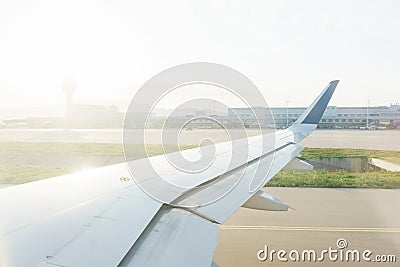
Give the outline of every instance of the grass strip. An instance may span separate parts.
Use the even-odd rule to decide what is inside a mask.
[[[390,161],[396,163],[400,163],[400,151],[380,150],[355,149],[345,148],[305,148],[301,153],[301,159],[318,158],[339,158],[358,157],[377,158]]]
[[[356,173],[345,171],[327,172],[329,171],[317,170],[319,171],[305,172],[281,171],[268,182],[266,186],[271,187],[312,187],[335,188],[372,188],[395,189],[400,189],[400,172],[389,172],[381,171],[361,173]]]

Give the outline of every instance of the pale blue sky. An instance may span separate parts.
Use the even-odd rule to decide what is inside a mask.
[[[76,95],[77,102],[126,105],[137,88],[154,74],[174,65],[196,61],[207,61],[219,63],[232,67],[246,75],[256,84],[265,96],[270,106],[284,106],[287,99],[291,106],[306,106],[330,80],[341,79],[331,104],[342,106],[353,105],[366,105],[366,99],[372,99],[371,105],[387,105],[400,99],[400,1],[237,1],[52,1],[9,1],[0,1],[0,107],[38,106],[63,102],[64,97],[59,85],[65,77],[74,77],[79,85]]]

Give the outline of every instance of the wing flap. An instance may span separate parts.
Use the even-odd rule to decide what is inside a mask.
[[[243,169],[238,169],[234,171],[227,173],[219,178],[216,182],[210,184],[210,185],[197,188],[185,194],[176,200],[173,204],[177,205],[192,206],[198,203],[204,203],[204,199],[209,199],[213,196],[217,197],[222,195],[227,189],[236,183],[236,184],[231,191],[213,203],[195,208],[192,209],[197,213],[219,223],[223,223],[239,208],[250,198],[255,194],[250,192],[249,191],[249,186],[253,178],[257,173],[257,168],[267,168],[273,154],[270,154],[261,158],[260,162],[256,161],[246,166],[241,166],[246,169],[242,175]],[[281,169],[300,153],[303,147],[289,143],[287,146],[275,152],[275,156],[273,159],[273,163],[266,180],[268,181]]]
[[[219,226],[186,210],[167,207],[161,210],[149,225],[146,230],[128,253],[118,267],[149,266],[147,267],[158,266],[169,266],[173,267],[178,266],[210,266],[217,243],[218,238]]]

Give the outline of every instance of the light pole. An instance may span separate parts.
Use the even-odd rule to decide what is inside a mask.
[[[288,106],[290,101],[286,101],[286,127],[287,129],[289,124],[288,117],[289,119],[288,114]]]

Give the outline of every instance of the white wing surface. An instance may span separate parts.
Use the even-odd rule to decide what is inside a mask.
[[[257,136],[242,140],[222,143],[215,145],[216,156],[212,166],[202,173],[183,174],[172,167],[163,155],[150,158],[152,164],[166,182],[161,184],[148,170],[142,170],[140,184],[129,178],[130,174],[125,164],[119,164],[6,188],[0,190],[0,267],[53,266],[211,266],[213,254],[217,244],[219,225],[225,221],[242,205],[263,208],[263,199],[268,199],[280,206],[280,202],[272,198],[256,192],[279,171],[301,152],[302,146],[296,145],[316,128],[339,81],[332,81],[297,121],[287,129],[274,133],[275,144],[265,147],[260,145],[268,136]],[[157,201],[140,189],[144,184],[162,196],[163,202]],[[199,147],[182,152],[189,156],[199,154]],[[265,176],[258,177],[259,169],[268,168]],[[197,205],[209,199],[219,199],[206,205]],[[137,168],[141,167],[142,159],[131,163]],[[257,197],[256,201],[248,202],[255,194]],[[176,184],[180,187],[169,187],[169,183]],[[227,162],[235,155],[235,162]]]

